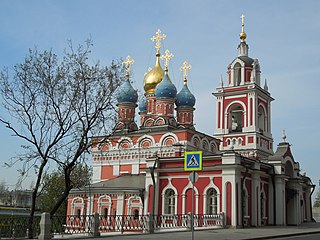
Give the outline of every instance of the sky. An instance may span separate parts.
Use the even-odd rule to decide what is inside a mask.
[[[292,146],[293,158],[300,163],[301,173],[305,172],[317,186],[320,178],[319,144],[320,114],[319,100],[320,74],[320,1],[316,0],[301,1],[293,0],[244,1],[210,0],[164,0],[160,1],[146,0],[120,0],[114,1],[100,0],[20,0],[0,0],[0,69],[8,67],[10,72],[14,65],[22,62],[29,49],[36,47],[40,50],[51,49],[60,56],[70,40],[76,45],[84,43],[90,37],[93,41],[91,61],[109,65],[113,59],[120,59],[130,55],[135,61],[132,70],[133,85],[142,92],[144,74],[149,67],[153,67],[155,59],[155,48],[150,39],[158,29],[167,35],[161,50],[169,49],[174,55],[169,66],[169,75],[179,91],[183,84],[183,76],[179,69],[185,59],[193,66],[188,75],[188,86],[196,98],[195,122],[197,130],[213,135],[215,126],[215,99],[212,94],[219,85],[220,77],[226,79],[227,66],[237,55],[237,47],[240,41],[239,36],[241,29],[241,15],[245,14],[245,28],[250,57],[259,59],[262,80],[267,79],[270,93],[275,100],[272,104],[272,130],[275,150],[278,143],[282,141],[282,129],[286,130],[287,140]],[[22,141],[12,136],[4,126],[0,124],[0,182],[4,181],[13,187],[17,180],[19,164],[11,168],[7,168],[4,163],[21,151]],[[33,180],[31,176],[25,180],[23,187],[28,188]],[[7,116],[1,108],[0,116]]]

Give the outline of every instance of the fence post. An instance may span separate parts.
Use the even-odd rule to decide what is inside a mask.
[[[224,221],[226,221],[224,212],[221,212],[220,217],[221,215],[221,219],[222,227],[225,228],[226,224],[226,222]]]
[[[90,235],[94,237],[98,237],[100,236],[100,232],[99,230],[100,222],[99,215],[96,211],[93,216],[92,225],[92,229],[90,233]]]
[[[147,214],[148,224],[148,232],[151,234],[155,233],[154,232],[154,223],[155,225],[154,221],[154,217],[153,214],[149,213]]]
[[[39,234],[38,239],[43,240],[48,240],[52,238],[51,231],[51,225],[50,214],[48,213],[43,213],[41,214],[40,227],[40,236]]]
[[[190,212],[186,215],[188,215],[187,228],[190,230],[192,230],[192,217]]]

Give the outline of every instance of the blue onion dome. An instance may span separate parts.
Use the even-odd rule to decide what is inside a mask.
[[[195,103],[196,100],[193,94],[190,91],[186,83],[185,83],[182,89],[181,90],[177,95],[176,103],[175,101],[177,107],[182,106],[187,106],[192,107],[196,104]]]
[[[177,90],[175,86],[171,81],[168,75],[167,71],[165,71],[165,74],[161,82],[156,86],[155,91],[155,95],[157,99],[162,98],[175,98],[177,94]]]
[[[117,98],[119,104],[120,103],[136,103],[138,99],[138,95],[137,92],[132,86],[129,80],[127,79],[120,87]]]
[[[139,111],[142,112],[146,112],[147,110],[147,101],[145,96],[144,96],[140,99],[139,104]]]

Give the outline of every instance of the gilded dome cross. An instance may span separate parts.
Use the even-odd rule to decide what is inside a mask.
[[[165,34],[161,34],[161,30],[159,28],[156,33],[156,36],[151,37],[151,41],[156,42],[155,47],[159,52],[161,45],[161,40],[166,38],[166,35]]]
[[[129,56],[128,55],[125,61],[124,60],[122,64],[124,64],[126,69],[126,73],[128,77],[130,73],[131,66],[134,62],[134,59]]]
[[[240,34],[240,38],[242,42],[244,42],[247,36],[244,30],[244,19],[245,17],[242,13],[241,17],[242,21],[242,30]]]
[[[170,59],[174,57],[174,55],[167,49],[165,52],[165,54],[161,56],[161,60],[162,58],[165,62],[165,70],[168,71],[168,66]]]
[[[180,68],[180,70],[183,71],[184,78],[184,82],[186,83],[187,77],[187,71],[191,69],[193,67],[186,61],[185,60],[183,64]]]

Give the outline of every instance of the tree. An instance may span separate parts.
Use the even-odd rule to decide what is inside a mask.
[[[320,190],[318,190],[315,200],[314,204],[313,205],[314,208],[319,208],[320,206]]]
[[[45,173],[43,177],[42,185],[42,189],[39,194],[37,207],[43,212],[50,212],[53,206],[58,199],[61,193],[61,186],[65,185],[64,181],[65,181],[63,170],[59,169],[50,173]],[[74,169],[71,174],[70,178],[73,188],[80,188],[86,186],[90,183],[92,172],[91,168],[86,165],[78,164]],[[67,199],[65,199],[56,212],[56,215],[66,215],[67,207]]]
[[[81,45],[75,50],[70,43],[61,60],[51,50],[40,52],[36,49],[30,50],[23,62],[15,65],[11,76],[7,68],[0,73],[0,92],[3,100],[2,105],[16,122],[11,123],[8,119],[0,118],[0,122],[12,131],[13,135],[22,139],[26,142],[23,155],[19,155],[19,160],[25,164],[21,172],[22,177],[27,175],[29,169],[34,168],[37,175],[32,195],[32,204],[29,225],[29,229],[32,229],[34,211],[37,196],[44,172],[48,170],[48,166],[55,166],[56,163],[64,174],[64,186],[61,186],[61,194],[50,211],[51,217],[67,197],[72,187],[71,174],[77,164],[84,160],[85,154],[91,146],[90,137],[102,133],[107,134],[110,130],[110,124],[114,125],[116,114],[114,106],[115,100],[114,92],[123,78],[124,68],[118,63],[112,62],[110,67],[100,66],[99,62],[90,66],[88,62],[92,43],[89,39],[85,45]],[[29,237],[32,237],[32,232],[29,232]]]

